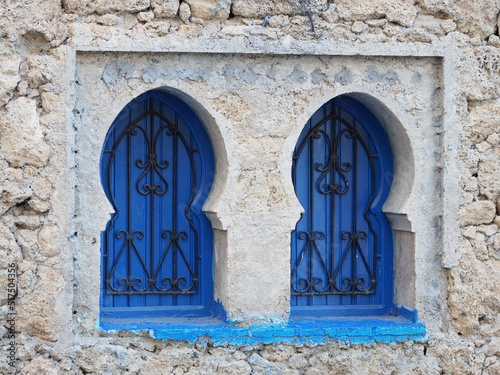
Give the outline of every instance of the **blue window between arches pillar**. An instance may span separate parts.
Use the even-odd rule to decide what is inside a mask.
[[[309,120],[301,133],[294,152],[292,176],[296,194],[305,210],[292,236],[291,294],[292,316],[377,316],[394,314],[393,292],[394,258],[392,231],[390,224],[382,209],[391,188],[393,172],[393,162],[391,146],[383,128],[377,119],[364,105],[347,96],[340,96],[326,103]]]
[[[211,224],[202,211],[202,206],[208,195],[214,178],[214,157],[209,137],[200,120],[187,104],[173,95],[160,90],[154,90],[141,95],[128,104],[120,113],[111,126],[106,137],[101,159],[101,180],[106,194],[115,211],[102,234],[101,322],[107,318],[188,317],[210,316],[213,306],[213,236]]]

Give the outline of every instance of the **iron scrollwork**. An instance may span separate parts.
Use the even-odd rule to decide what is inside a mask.
[[[377,288],[377,263],[378,259],[377,234],[373,227],[369,213],[374,200],[376,183],[374,161],[377,156],[370,152],[368,142],[358,128],[355,120],[350,121],[341,115],[338,107],[332,104],[332,113],[326,114],[318,124],[309,124],[309,132],[298,145],[294,154],[292,175],[296,192],[299,184],[308,184],[307,193],[302,192],[299,198],[309,210],[298,223],[296,233],[296,255],[293,260],[291,275],[291,296],[312,298],[316,296],[327,296],[332,295],[345,296],[370,295],[375,293]],[[365,168],[370,169],[368,181],[359,181],[357,170],[361,158],[365,159]],[[348,221],[337,213],[337,206],[346,207],[346,202],[351,207]],[[360,203],[357,195],[361,185],[369,186],[367,197]],[[309,181],[296,179],[300,168],[303,176],[307,176]],[[330,206],[319,208],[319,204]]]
[[[157,105],[151,97],[146,105],[150,108],[135,120],[129,122],[120,134],[116,134],[112,148],[105,151],[110,154],[108,165],[108,190],[115,213],[105,232],[106,243],[105,250],[106,293],[112,295],[173,295],[171,296],[197,294],[199,285],[199,243],[198,232],[193,222],[191,207],[194,199],[197,180],[194,153],[198,151],[179,129],[176,116],[174,120],[162,114],[156,107]],[[162,203],[171,188],[169,208],[171,228],[158,230],[159,226],[155,212]],[[121,158],[121,162],[127,164],[123,186],[113,186],[121,183],[112,179],[113,170],[117,158]],[[187,201],[179,202],[179,177],[181,173],[189,179],[191,185]],[[131,219],[132,207],[135,211],[152,213],[145,219],[147,230],[137,228],[139,223]],[[171,160],[166,160],[164,152],[158,149],[161,141],[166,142],[167,136],[172,149],[170,155]],[[126,228],[116,228],[118,216],[127,214]],[[126,197],[121,199],[119,204],[115,190],[117,188],[126,190]],[[181,168],[178,156],[180,148],[188,158]],[[133,149],[139,145],[144,148],[144,157],[137,157]],[[111,242],[118,251],[111,252]],[[184,229],[178,219],[183,216]],[[170,170],[169,175],[172,180],[168,181],[166,172]],[[133,203],[137,196],[141,197],[138,203]]]

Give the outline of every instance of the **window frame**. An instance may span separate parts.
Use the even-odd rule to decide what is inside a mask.
[[[301,296],[295,297],[291,296],[291,319],[315,317],[342,317],[400,315],[405,313],[394,305],[394,246],[392,225],[382,209],[390,193],[394,171],[393,153],[389,138],[382,125],[373,112],[359,101],[346,95],[340,95],[330,100],[324,104],[312,115],[303,128],[296,144],[293,156],[292,177],[296,195],[297,193],[297,164],[310,134],[311,129],[323,127],[329,117],[331,121],[347,122],[346,116],[342,110],[352,117],[353,127],[361,127],[375,151],[374,160],[374,169],[376,190],[369,210],[375,219],[379,221],[378,257],[382,259],[378,272],[381,282],[377,282],[376,293],[380,294],[379,303],[357,305],[353,304],[342,305],[349,296],[339,297],[339,304],[325,303],[318,305],[298,305],[293,303],[302,298],[308,298]],[[302,220],[308,215],[309,206],[313,200],[307,199],[304,205],[305,211],[298,222],[296,229],[292,232],[291,247],[291,269],[292,273],[291,286],[292,293],[298,294],[293,285],[293,274],[298,270],[294,260],[299,254],[297,232]],[[311,184],[310,180],[311,172],[307,172],[307,184]],[[325,112],[330,106],[332,113]],[[351,297],[355,304],[357,296]],[[316,241],[311,245],[304,246],[316,246]],[[340,294],[330,287],[334,293]],[[308,297],[310,301],[316,297]],[[300,183],[305,183],[303,179]],[[311,209],[316,212],[316,208]]]
[[[215,177],[215,157],[209,136],[202,122],[189,105],[175,95],[162,90],[157,89],[145,92],[133,99],[122,109],[109,128],[102,149],[100,162],[101,182],[108,200],[114,208],[115,212],[101,234],[101,265],[100,320],[103,325],[119,318],[126,326],[132,324],[128,319],[132,318],[149,320],[159,318],[172,318],[181,317],[186,318],[211,316],[217,308],[214,302],[213,258],[214,254],[213,243],[213,230],[209,220],[203,211],[202,207],[208,196]],[[112,197],[107,179],[106,173],[110,167],[110,157],[106,155],[107,145],[111,142],[110,138],[115,129],[126,128],[132,123],[127,119],[128,113],[143,105],[146,109],[148,100],[156,100],[172,110],[177,121],[188,130],[176,130],[180,133],[188,131],[196,144],[193,153],[199,155],[194,158],[199,163],[200,177],[193,188],[197,190],[192,193],[191,199],[190,214],[195,216],[200,232],[198,236],[198,255],[193,255],[197,259],[199,269],[198,292],[200,296],[196,304],[147,306],[110,306],[109,298],[106,294],[106,277],[109,267],[105,251],[106,245],[106,233],[119,213]],[[141,111],[147,114],[147,109]],[[155,262],[151,267],[157,267]]]

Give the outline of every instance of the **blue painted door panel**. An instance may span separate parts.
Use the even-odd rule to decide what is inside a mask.
[[[305,211],[292,236],[291,296],[292,314],[321,315],[364,315],[385,314],[391,311],[393,295],[393,251],[392,230],[382,208],[390,190],[392,182],[393,165],[391,148],[382,126],[369,110],[358,102],[348,97],[338,97],[321,107],[307,123],[298,141],[294,155],[292,176],[296,193]]]
[[[207,315],[213,299],[212,264],[212,231],[210,223],[202,211],[202,206],[208,195],[213,180],[214,170],[213,152],[208,136],[199,119],[186,104],[174,96],[158,90],[143,94],[130,103],[119,115],[111,127],[106,139],[101,162],[101,176],[104,189],[115,211],[103,235],[102,287],[101,300],[103,312],[142,310],[163,307],[161,314],[170,313],[174,315],[182,309],[182,315]],[[185,305],[193,308],[186,310]]]

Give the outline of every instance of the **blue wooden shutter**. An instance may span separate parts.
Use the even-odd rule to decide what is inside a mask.
[[[126,106],[113,123],[106,138],[101,161],[101,177],[105,192],[115,211],[102,235],[102,313],[112,315],[118,311],[140,311],[157,312],[161,315],[208,315],[213,298],[212,266],[213,236],[210,223],[202,211],[202,206],[208,195],[214,177],[214,164],[212,148],[207,134],[199,119],[187,105],[173,95],[158,90],[143,94]]]
[[[292,177],[296,193],[305,211],[292,235],[291,294],[292,314],[320,315],[369,315],[390,313],[393,300],[393,246],[391,226],[382,210],[392,184],[393,164],[391,148],[383,128],[373,114],[360,103],[349,97],[339,97],[327,103],[315,113],[306,125],[299,139],[294,153]]]

